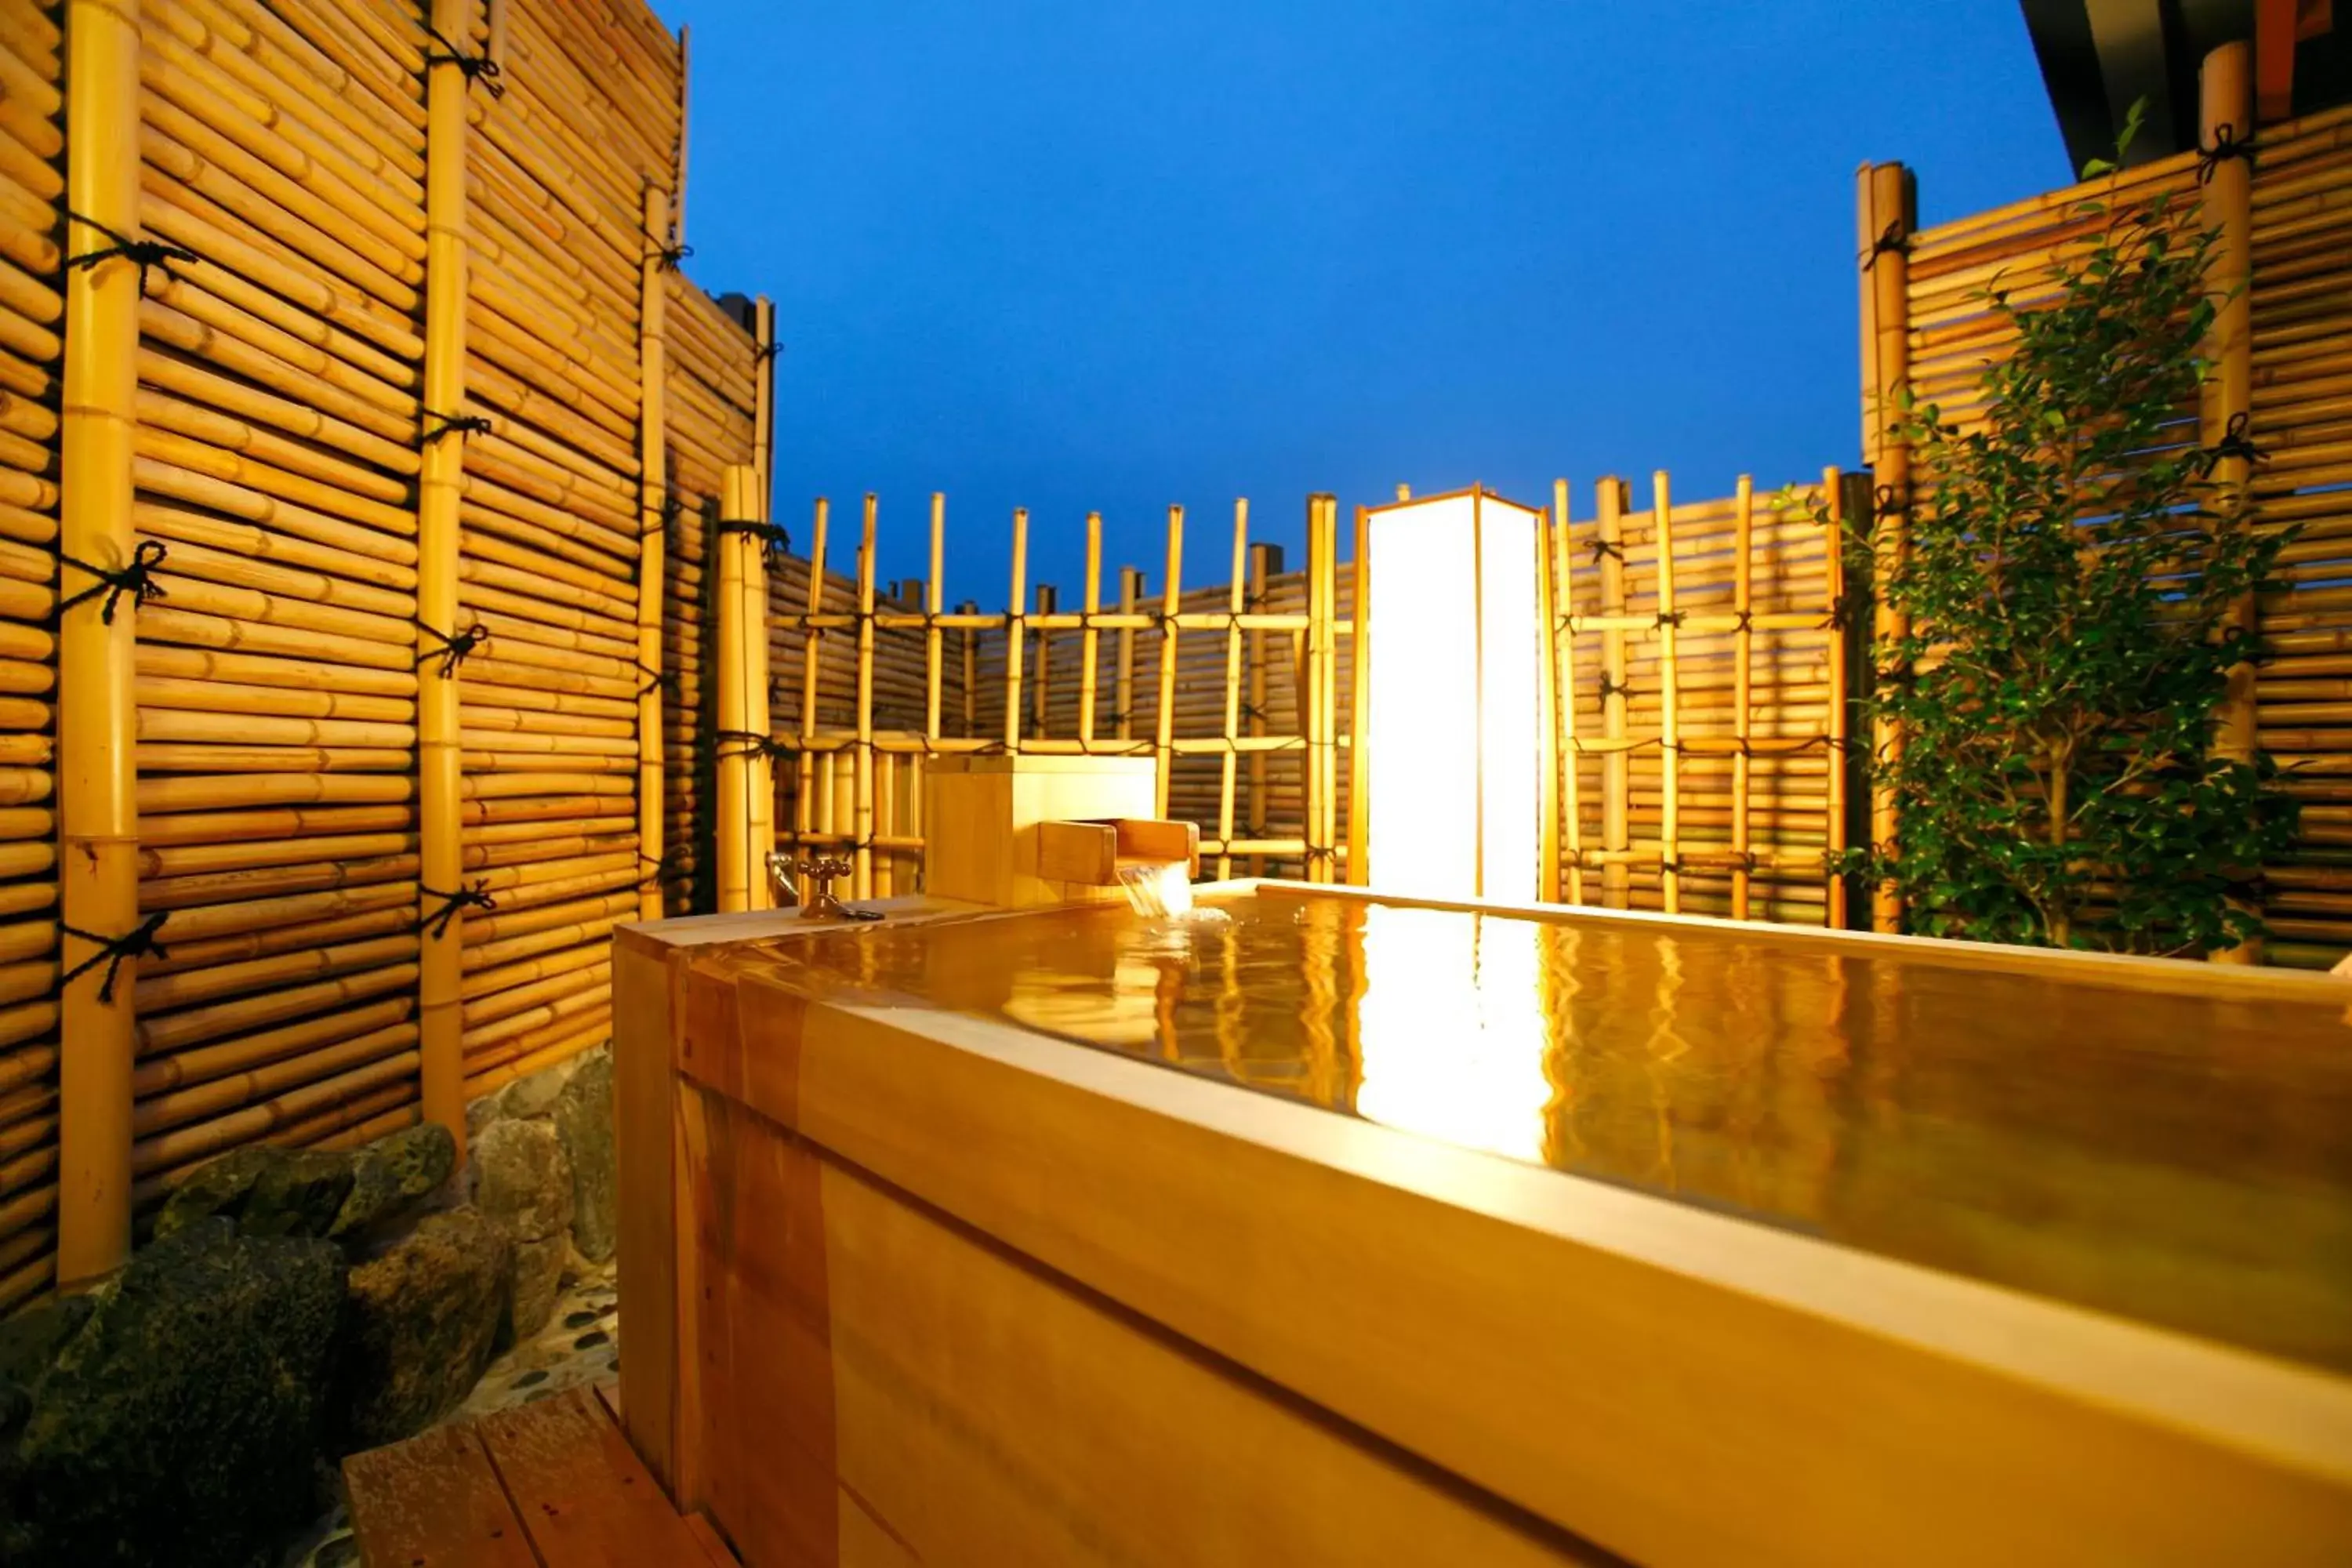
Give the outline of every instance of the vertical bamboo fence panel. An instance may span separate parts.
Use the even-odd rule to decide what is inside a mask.
[[[84,226],[64,237],[63,30],[57,9],[14,9],[0,46],[0,149],[8,154],[0,190],[0,1312],[47,1287],[56,1276],[59,1187],[58,890],[56,687],[60,447],[59,391],[67,294],[109,286],[118,315],[135,310],[123,278],[94,278],[95,264],[61,280],[61,236],[93,252],[110,243]],[[88,1265],[100,1266],[119,1239],[110,1220],[83,1244]],[[100,1132],[121,1148],[121,1102],[91,1108],[109,1123]],[[80,994],[93,1004],[103,977],[91,973]],[[113,273],[135,273],[135,264],[117,259]],[[127,1061],[127,1041],[113,1047]]]
[[[1591,517],[1572,518],[1567,485],[1557,487],[1552,519],[1553,688],[1558,704],[1559,889],[1569,900],[1807,924],[1843,923],[1842,889],[1825,873],[1824,854],[1842,849],[1848,727],[1841,677],[1848,635],[1833,541],[1847,478],[1832,468],[1816,482],[1760,494],[1745,476],[1727,499],[1675,503],[1665,473],[1654,475],[1650,510],[1627,512],[1622,480],[1600,480]]]
[[[2338,109],[2246,132],[2250,112],[2227,60],[2207,62],[2204,148],[1920,231],[1908,238],[1901,311],[1912,387],[1966,426],[1981,408],[1980,375],[2011,349],[2010,336],[1987,309],[1982,291],[1997,280],[2021,306],[2051,296],[2050,267],[2086,247],[2100,221],[2082,205],[2163,197],[2224,235],[2218,268],[2236,268],[2239,235],[2245,242],[2242,331],[2230,310],[2217,322],[2213,352],[2218,372],[2200,410],[2183,410],[2183,436],[2196,417],[2207,439],[2228,435],[2233,420],[2259,455],[2250,465],[2231,459],[2216,471],[2219,482],[2251,484],[2258,527],[2300,531],[2280,563],[2281,588],[2253,607],[2269,658],[2238,678],[2216,723],[2224,748],[2252,741],[2273,754],[2305,812],[2299,843],[2288,857],[2262,869],[2263,912],[2275,935],[2262,955],[2268,963],[2328,967],[2352,951],[2352,110]],[[1865,383],[1865,431],[1871,428],[1874,388]]]
[[[856,897],[919,887],[921,775],[930,757],[977,752],[1161,756],[1169,813],[1202,825],[1203,856],[1305,871],[1313,848],[1328,868],[1339,862],[1340,803],[1309,794],[1311,663],[1303,654],[1311,622],[1307,574],[1265,572],[1280,556],[1248,543],[1246,503],[1237,503],[1219,561],[1258,580],[1183,587],[1183,518],[1171,511],[1158,590],[1135,567],[1118,567],[1117,608],[1106,608],[1098,516],[1084,522],[1090,546],[1076,609],[1063,609],[1057,586],[1027,580],[1028,514],[1016,512],[1009,611],[946,610],[942,579],[947,500],[932,498],[928,577],[872,596],[874,531],[866,532],[845,576],[828,569],[827,503],[818,501],[811,561],[783,560],[774,602],[801,607],[772,616],[773,745],[793,760],[778,776],[793,799],[777,813],[780,840],[798,851],[845,851],[866,868],[852,879]],[[1346,584],[1327,563],[1335,587],[1325,643],[1345,646]],[[1335,658],[1325,705],[1344,712],[1346,677]],[[877,501],[868,514],[888,528],[889,509]],[[1336,731],[1326,743],[1336,753],[1346,742]]]
[[[677,273],[683,48],[636,0],[73,0],[0,8],[0,1306],[120,1260],[135,1219],[196,1163],[243,1142],[349,1143],[429,1113],[461,1125],[464,1100],[604,1039],[610,1017],[606,937],[659,890],[664,830],[695,811],[696,768],[673,755],[676,724],[697,718],[704,510],[724,464],[754,461],[755,338]],[[67,689],[63,791],[53,787],[51,693]],[[59,1007],[77,1046],[58,1079]],[[656,684],[667,662],[685,703]]]

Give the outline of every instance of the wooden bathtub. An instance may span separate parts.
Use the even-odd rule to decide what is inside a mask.
[[[615,938],[625,1428],[682,1510],[706,1509],[750,1568],[920,1563],[2344,1563],[2352,1547],[2352,985],[2304,975],[1571,910],[1462,912],[1278,884],[1236,884],[1210,899],[1234,918],[1170,932],[1114,909],[985,913],[902,900],[880,927],[809,926],[784,913],[630,927]]]

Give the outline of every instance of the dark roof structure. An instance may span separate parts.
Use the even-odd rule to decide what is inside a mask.
[[[2335,0],[2021,0],[2022,9],[2071,162],[2078,169],[2090,159],[2113,156],[2116,139],[2134,102],[2146,100],[2142,128],[2125,161],[2137,164],[2197,145],[2199,65],[2210,50],[2232,40],[2252,40],[2258,120],[2270,122],[2352,101],[2352,16],[2339,25]]]

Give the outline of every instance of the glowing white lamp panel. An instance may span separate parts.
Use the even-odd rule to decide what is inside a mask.
[[[1537,578],[1540,513],[1475,491],[1380,508],[1369,515],[1369,632],[1367,735],[1367,848],[1371,885],[1382,890],[1422,896],[1533,900],[1538,891],[1541,626]]]

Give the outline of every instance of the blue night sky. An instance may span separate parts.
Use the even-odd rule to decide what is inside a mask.
[[[1787,0],[1743,5],[1522,0],[655,0],[666,21],[693,28],[688,268],[707,289],[769,294],[780,315],[776,514],[803,548],[810,499],[880,493],[885,578],[923,571],[929,492],[949,495],[950,598],[1001,605],[1011,508],[1032,509],[1033,574],[1076,600],[1084,512],[1106,513],[1106,563],[1160,572],[1164,507],[1188,508],[1188,583],[1222,582],[1233,498],[1251,498],[1255,534],[1297,550],[1306,494],[1326,489],[1351,505],[1479,481],[1538,504],[1564,474],[1585,516],[1594,477],[1669,468],[1683,496],[1723,495],[1743,469],[1768,486],[1858,457],[1853,171],[1864,159],[1902,158],[1917,170],[1925,224],[2063,184],[2066,161],[2015,0]]]

